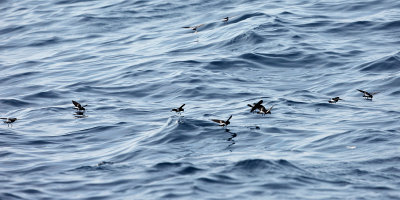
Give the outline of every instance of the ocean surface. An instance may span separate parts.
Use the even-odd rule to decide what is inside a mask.
[[[400,0],[312,0],[282,1],[244,0],[232,1],[190,0],[186,1],[140,0],[49,0],[0,0],[0,117],[17,117],[17,121],[12,124],[0,123],[0,200],[35,199],[144,199],[274,199],[278,200],[319,199],[400,199]],[[263,115],[251,112],[247,105],[260,101],[268,108],[274,106],[271,114]],[[71,99],[87,106],[84,114],[76,114]],[[227,128],[221,127],[210,119],[226,119],[233,116]],[[358,89],[378,93],[370,100],[366,100]],[[185,110],[180,116],[170,110],[183,105]],[[327,103],[335,96],[345,99],[334,104]],[[201,25],[196,31],[182,27]]]

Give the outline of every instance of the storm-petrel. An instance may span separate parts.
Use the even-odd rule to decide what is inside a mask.
[[[335,103],[339,101],[340,100],[344,100],[339,97],[335,97],[328,101],[330,103]]]
[[[378,92],[371,93],[358,89],[357,90],[363,93],[363,97],[365,97],[367,99],[371,99],[372,101],[373,95],[374,95],[378,93]]]
[[[84,111],[85,110],[84,106],[85,107],[88,105],[83,106],[79,103],[73,100],[72,101],[73,105],[74,103],[75,109],[77,109],[79,111]]]
[[[261,105],[263,102],[263,100],[261,100],[257,103],[253,103],[253,105],[249,104],[248,105],[250,108],[251,106],[251,111],[249,112],[253,112],[257,109],[260,109],[262,105]]]
[[[259,108],[260,111],[256,113],[264,115],[267,114],[271,114],[271,111],[274,106],[271,106],[268,110],[263,106],[261,104],[260,110]]]
[[[199,25],[187,27],[183,27],[181,28],[191,29],[195,31],[195,33],[197,33],[197,29],[205,24],[201,24]]]
[[[16,118],[0,118],[1,119],[5,121],[2,121],[8,125],[6,126],[10,126],[11,125],[12,127],[12,123],[16,121],[18,119]]]
[[[222,19],[223,22],[227,22],[236,16],[228,17],[228,16]]]
[[[228,119],[229,120],[224,121],[224,120],[213,119],[211,120],[217,123],[219,123],[219,126],[226,126],[230,124],[230,121],[228,121],[232,118],[232,114]]]
[[[178,108],[175,108],[171,110],[171,112],[174,111],[179,114],[182,112],[184,112],[183,106],[184,108],[185,104],[184,104]]]

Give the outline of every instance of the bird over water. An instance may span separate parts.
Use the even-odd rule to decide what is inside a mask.
[[[8,125],[8,126],[11,125],[12,127],[12,123],[13,123],[18,119],[16,118],[0,118],[1,119],[5,121],[2,121]]]
[[[261,104],[260,110],[259,108],[260,111],[256,113],[264,115],[267,114],[271,114],[271,111],[274,106],[272,106],[268,109],[267,109],[263,106]]]
[[[372,100],[373,96],[374,95],[378,93],[379,92],[369,93],[369,92],[358,89],[357,90],[362,93],[363,93],[363,98],[364,96],[367,100],[368,99]]]
[[[73,100],[72,101],[73,105],[74,103],[75,109],[79,110],[77,111],[83,111],[87,109],[83,108],[87,106],[88,105],[83,106],[79,103]]]
[[[211,120],[217,123],[219,123],[219,126],[226,126],[230,124],[230,119],[232,118],[232,114],[228,119],[229,120],[224,121],[224,120],[213,119]]]
[[[197,33],[197,29],[205,24],[201,24],[199,25],[193,26],[183,27],[181,28],[191,29],[195,31],[195,33]]]
[[[344,100],[339,97],[335,97],[328,101],[330,103],[335,103],[339,101],[340,100]]]
[[[260,102],[254,103],[252,104],[254,105],[248,104],[249,107],[251,107],[251,111],[249,112],[253,112],[257,109],[259,109],[263,106],[261,105],[263,102],[263,100],[258,101]]]
[[[184,104],[178,108],[175,108],[170,111],[172,112],[173,111],[179,114],[182,112],[184,112],[183,106],[184,108],[185,104]]]

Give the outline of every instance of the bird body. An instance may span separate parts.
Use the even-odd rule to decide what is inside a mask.
[[[194,31],[196,32],[194,33],[197,33],[197,29],[205,24],[201,24],[199,25],[193,26],[183,27],[181,28],[192,29]]]
[[[178,108],[175,108],[171,110],[171,112],[174,111],[176,111],[174,112],[181,114],[179,113],[184,112],[183,106],[184,108],[185,104],[184,104]]]
[[[3,122],[7,124],[8,126],[11,125],[12,127],[12,123],[13,123],[18,119],[16,118],[0,118],[1,119],[5,120]]]
[[[271,114],[271,111],[274,106],[272,106],[268,109],[267,109],[263,106],[261,104],[261,108],[259,109],[260,111],[256,113],[264,115],[267,114]]]
[[[223,22],[227,22],[236,16],[229,17],[229,16],[226,17],[222,19]]]
[[[367,99],[371,99],[372,101],[373,95],[374,95],[378,93],[379,92],[369,93],[369,92],[358,89],[357,90],[362,93],[363,93],[363,97],[365,97]]]
[[[219,126],[226,126],[230,124],[230,119],[232,118],[232,114],[228,119],[229,120],[224,121],[224,120],[213,119],[211,120],[217,123],[219,123]]]
[[[75,109],[79,110],[77,111],[83,111],[87,109],[83,108],[87,106],[88,105],[83,106],[79,103],[73,100],[72,101],[73,105],[74,103]]]
[[[328,101],[330,103],[335,103],[339,101],[340,100],[344,100],[339,98],[341,97],[335,97]]]

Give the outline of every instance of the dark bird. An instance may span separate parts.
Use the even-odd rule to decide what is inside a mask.
[[[226,17],[222,19],[223,22],[227,22],[233,18],[235,17]]]
[[[271,106],[268,110],[263,106],[261,104],[261,108],[259,109],[260,111],[256,113],[264,115],[267,114],[271,114],[271,111],[274,106]]]
[[[184,112],[183,106],[184,108],[185,104],[184,104],[178,108],[175,108],[171,110],[171,112],[174,111],[176,111],[174,112],[181,114],[179,113]]]
[[[263,100],[261,100],[257,103],[253,103],[253,105],[249,104],[248,105],[250,108],[251,106],[251,111],[249,112],[253,112],[257,109],[260,109],[262,105],[261,105],[263,102]]]
[[[358,89],[357,90],[363,93],[363,97],[365,97],[367,99],[371,99],[372,101],[373,95],[374,95],[378,93],[378,92],[371,93]]]
[[[197,33],[197,29],[205,24],[201,24],[199,25],[188,27],[183,27],[181,28],[191,29],[195,31],[195,33]]]
[[[211,120],[217,123],[219,123],[219,126],[226,126],[230,124],[230,121],[228,121],[232,118],[232,114],[228,119],[229,120],[224,121],[224,120],[213,119]]]
[[[84,106],[85,107],[88,105],[83,106],[79,103],[73,100],[72,101],[73,105],[74,103],[75,109],[77,109],[79,111],[84,111],[85,110]]]
[[[339,101],[340,100],[344,100],[339,98],[341,97],[335,97],[328,101],[330,103],[335,103]]]
[[[1,119],[5,121],[2,121],[8,125],[6,126],[10,126],[11,125],[12,127],[12,123],[13,123],[18,119],[16,118],[0,118]]]

